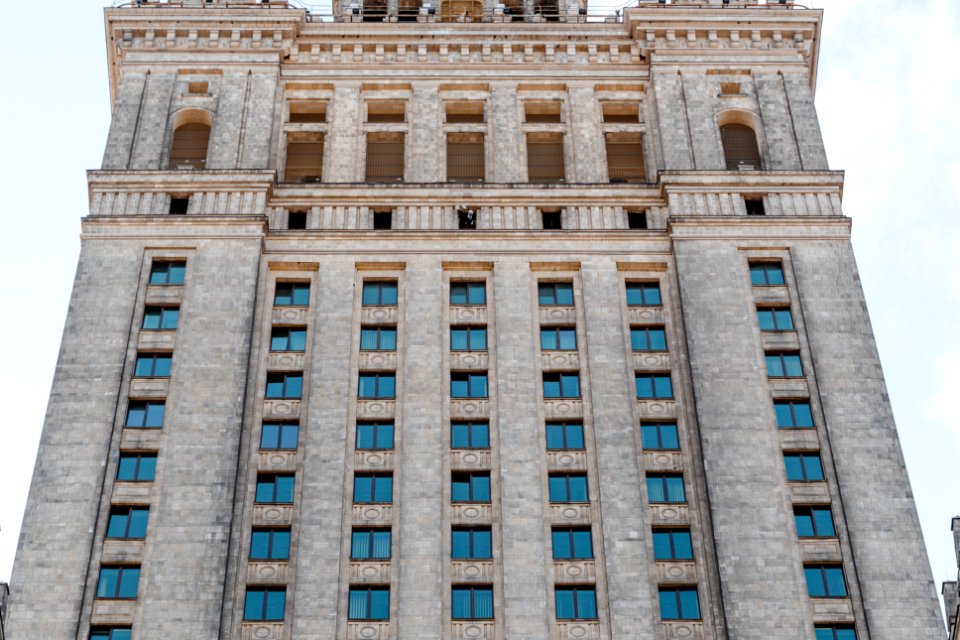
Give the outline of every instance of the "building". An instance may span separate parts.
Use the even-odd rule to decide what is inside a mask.
[[[960,591],[958,591],[958,584],[960,584],[960,576],[958,576],[958,581],[949,581],[943,583],[941,592],[944,600],[944,608],[947,616],[948,640],[957,640],[960,636],[960,629],[957,624],[958,616],[960,612]],[[956,517],[952,519],[951,528],[953,534],[958,566],[960,566],[960,517]]]
[[[0,640],[4,640],[5,636],[4,629],[6,617],[9,594],[9,588],[7,584],[0,582]]]
[[[822,13],[786,2],[645,3],[600,20],[572,0],[343,1],[326,17],[283,2],[184,0],[180,3],[139,2],[105,11],[114,116],[101,169],[91,171],[80,261],[11,585],[9,639],[493,640],[706,638],[851,640],[940,639],[944,629],[849,239],[851,221],[841,211],[843,173],[829,169],[813,103]]]

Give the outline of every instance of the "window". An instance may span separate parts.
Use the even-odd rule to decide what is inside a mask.
[[[797,453],[795,454],[784,454],[784,459],[786,467],[787,480],[794,482],[812,482],[825,480],[820,456],[816,453],[802,454]]]
[[[145,308],[142,326],[143,330],[174,330],[177,328],[179,316],[179,307],[169,307],[149,306]]]
[[[451,372],[451,397],[456,398],[484,398],[488,397],[488,390],[487,373],[482,373]]]
[[[314,183],[322,181],[325,134],[321,132],[288,132],[284,178],[288,182],[299,182]]]
[[[141,482],[146,482],[153,481],[155,477],[157,457],[157,453],[120,453],[116,480],[120,481]]]
[[[171,196],[168,212],[171,215],[186,215],[188,212],[190,199],[189,196],[183,197]]]
[[[404,178],[404,132],[372,132],[367,134],[366,151],[366,182],[401,182]]]
[[[266,385],[266,399],[300,399],[302,394],[302,373],[268,373]]]
[[[244,621],[283,621],[285,614],[285,605],[286,593],[285,588],[271,588],[247,587],[244,610]]]
[[[763,201],[761,197],[745,197],[744,200],[746,212],[748,216],[761,216],[765,215],[765,210]]]
[[[553,528],[552,533],[553,560],[593,559],[593,555],[591,529],[587,528]]]
[[[111,508],[107,529],[106,537],[113,539],[144,539],[146,535],[149,512],[149,507],[138,507],[120,506]]]
[[[558,423],[546,423],[547,450],[583,450],[585,447],[583,425],[580,423],[576,423],[556,422]]]
[[[90,632],[89,640],[131,640],[131,628],[93,628]]]
[[[590,620],[597,619],[595,589],[591,587],[556,587],[555,592],[556,615],[558,620]]]
[[[486,422],[453,422],[451,425],[451,447],[455,449],[489,449],[489,424]]]
[[[691,536],[689,529],[665,530],[654,529],[653,536],[654,556],[656,560],[693,560],[693,554]]]
[[[646,480],[648,495],[649,503],[682,503],[686,502],[684,483],[682,475],[647,475]]]
[[[161,428],[164,422],[165,404],[163,401],[131,401],[128,408],[125,427],[130,428]]]
[[[184,282],[186,263],[181,261],[154,261],[151,266],[151,271],[149,280],[149,284],[154,285],[182,285]]]
[[[795,507],[794,512],[797,532],[799,538],[828,538],[837,537],[831,509],[827,507]]]
[[[575,327],[542,327],[540,332],[541,338],[541,349],[545,351],[558,350],[564,350],[575,351],[577,348],[576,331]]]
[[[815,626],[815,640],[857,640],[857,636],[855,630],[852,626]]]
[[[368,373],[359,375],[358,396],[360,399],[383,398],[395,398],[395,374],[391,373]]]
[[[356,450],[390,450],[394,448],[394,423],[358,423],[356,427]]]
[[[488,586],[480,587],[453,587],[452,592],[452,620],[472,620],[493,619],[493,611],[492,588]]]
[[[310,291],[310,287],[309,283],[295,282],[277,282],[275,292],[274,306],[293,306],[304,307],[309,305]]]
[[[270,350],[275,352],[284,351],[292,351],[301,352],[305,350],[307,332],[305,328],[292,328],[274,327],[272,331]]]
[[[357,474],[354,478],[354,504],[388,504],[392,502],[392,498],[393,480],[392,475],[387,474],[383,475],[373,474]]]
[[[297,449],[298,445],[299,423],[263,423],[262,427],[260,448],[265,450],[272,449],[278,449],[293,450]]]
[[[563,182],[565,178],[563,133],[558,132],[527,133],[527,144],[528,178],[530,183],[542,183]]]
[[[447,181],[454,182],[483,182],[485,178],[485,138],[482,132],[471,132],[469,133],[447,133],[446,153]]]
[[[585,474],[553,474],[549,476],[549,499],[551,503],[585,503],[589,501],[587,482],[587,478]]]
[[[642,134],[637,132],[609,132],[605,134],[606,157],[607,161],[609,182],[613,184],[642,183],[646,181]]]
[[[542,228],[545,230],[562,230],[562,212],[559,210],[541,210]]]
[[[794,330],[794,326],[790,309],[786,307],[761,307],[757,309],[758,322],[761,331],[785,331]]]
[[[391,558],[391,529],[353,529],[351,543],[351,560],[374,560]]]
[[[452,351],[487,351],[487,333],[485,327],[451,327],[451,340],[450,347]]]
[[[100,571],[96,594],[96,598],[121,599],[135,599],[137,595],[140,572],[140,566],[103,566]]]
[[[171,372],[172,358],[172,354],[138,354],[136,360],[134,377],[169,377]]]
[[[781,286],[785,284],[784,275],[781,263],[777,262],[758,262],[749,264],[751,283],[754,286]]]
[[[361,327],[360,346],[360,351],[396,351],[397,345],[397,331],[396,327]]]
[[[751,127],[741,124],[727,124],[720,127],[721,138],[727,170],[748,169],[762,169],[762,163],[755,133]]]
[[[810,404],[806,401],[775,401],[774,406],[778,428],[811,428],[814,426]]]
[[[360,587],[352,587],[349,591],[349,603],[348,620],[364,620],[368,621],[389,619],[389,588],[381,587],[364,588]]]
[[[287,228],[290,230],[305,230],[307,227],[307,211],[288,211],[288,219]]]
[[[478,503],[490,503],[491,499],[490,480],[490,472],[480,472],[476,473],[452,473],[451,501],[455,503],[473,502]]]
[[[486,286],[486,282],[451,282],[450,287],[450,305],[468,305],[481,306],[486,304],[486,295],[485,297]]]
[[[373,230],[390,230],[392,227],[392,218],[393,210],[382,210],[373,212]]]
[[[289,123],[323,123],[327,121],[327,102],[317,101],[319,102],[291,102],[289,110]]]
[[[484,121],[484,103],[480,101],[464,101],[462,102],[448,102],[446,105],[446,122],[449,124],[482,124]]]
[[[642,423],[641,430],[642,445],[645,450],[679,450],[680,446],[678,434],[678,429],[676,423]]]
[[[538,288],[538,297],[540,306],[574,306],[573,289],[572,284],[568,283],[539,283]]]
[[[366,103],[367,109],[367,123],[403,123],[405,120],[405,102],[371,101]]]
[[[362,302],[363,306],[396,306],[398,298],[396,282],[382,281],[371,281],[369,282],[364,282],[362,292]]]
[[[451,549],[452,559],[490,559],[492,555],[491,530],[487,528],[465,528],[463,529],[453,529],[451,535]]]
[[[648,229],[648,221],[647,212],[645,211],[627,211],[628,228],[635,230],[643,230]]]
[[[626,285],[626,298],[628,306],[658,306],[662,304],[660,288],[658,283],[628,282]]]
[[[667,351],[667,347],[665,335],[665,329],[662,327],[631,327],[630,331],[631,339],[631,346],[633,351],[643,351],[662,352]]]
[[[698,594],[696,587],[665,588],[661,587],[659,592],[660,615],[662,620],[697,620],[701,618]]]
[[[604,124],[636,124],[640,122],[639,103],[635,102],[606,102],[601,102],[602,114],[602,120]]]
[[[458,224],[458,229],[463,230],[473,230],[477,229],[478,211],[476,208],[457,208]]]
[[[826,597],[831,598],[848,596],[842,567],[827,565],[804,566],[809,597]]]
[[[636,374],[635,381],[637,399],[668,399],[673,397],[672,384],[670,374]]]
[[[288,560],[291,535],[290,529],[256,529],[252,530],[249,558],[253,560]]]
[[[198,122],[180,124],[174,131],[169,157],[169,169],[204,169],[207,157],[211,127],[207,124]]]
[[[558,124],[562,122],[561,117],[561,103],[558,99],[548,101],[529,101],[524,103],[525,123],[532,124]]]
[[[257,480],[255,498],[255,503],[262,504],[293,504],[295,479],[294,474],[279,475],[263,474],[259,474]]]
[[[803,377],[803,370],[799,353],[766,353],[765,357],[767,372],[769,377]]]
[[[543,392],[544,398],[580,398],[579,373],[549,373],[545,372],[543,375]]]

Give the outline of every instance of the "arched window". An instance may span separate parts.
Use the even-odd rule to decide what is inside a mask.
[[[206,123],[189,121],[176,127],[170,152],[169,168],[174,169],[205,169],[211,126]]]
[[[762,169],[762,163],[755,131],[748,125],[736,123],[722,125],[720,128],[726,166],[727,170],[748,169]]]

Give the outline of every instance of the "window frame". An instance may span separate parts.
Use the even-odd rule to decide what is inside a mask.
[[[295,473],[258,473],[256,480],[254,502],[256,504],[274,504],[291,505],[295,503],[296,497],[296,477]],[[269,500],[265,501],[261,499],[261,486],[266,486],[268,482],[271,486]],[[282,487],[280,481],[290,480],[290,487]],[[289,500],[281,500],[287,492],[289,492]]]
[[[674,395],[672,381],[672,376],[670,372],[635,372],[635,387],[636,399],[641,400],[674,399]],[[641,395],[639,385],[642,380],[649,380],[651,392],[651,395]],[[665,378],[669,387],[669,395],[662,395],[658,389],[658,381],[662,382]]]
[[[451,473],[451,503],[458,504],[492,504],[492,480],[490,471],[457,471]],[[459,499],[456,493],[456,484],[467,484],[467,499]]]
[[[467,585],[457,584],[452,586],[451,591],[451,619],[455,621],[464,620],[491,620],[495,619],[493,592],[493,585]],[[457,616],[456,611],[457,607],[456,605],[457,593],[469,592],[470,613],[469,617]],[[477,597],[478,593],[485,593],[489,596],[490,611],[490,615],[486,617],[478,617],[477,612],[478,608],[477,603]]]
[[[153,286],[183,286],[185,281],[186,260],[162,260],[152,260],[148,280],[148,285]]]
[[[139,582],[141,575],[141,565],[111,565],[101,565],[98,575],[98,580],[94,598],[100,599],[119,600],[136,600],[138,596]],[[111,595],[102,595],[102,586],[104,582],[104,573],[116,571],[116,577],[113,578],[114,584],[114,588]],[[131,586],[129,582],[125,580],[125,574],[132,574],[136,576],[127,580],[133,580],[132,591],[132,595],[122,595],[126,589],[129,590]]]
[[[599,618],[599,613],[596,600],[596,587],[593,585],[562,586],[558,584],[555,588],[555,610],[557,621],[596,620]],[[570,594],[570,601],[572,605],[573,617],[561,617],[561,608],[560,604],[561,594]],[[579,595],[580,593],[589,594],[592,599],[592,615],[587,616],[581,611],[582,605]]]
[[[764,261],[748,261],[748,267],[752,287],[759,287],[786,286],[785,272],[782,261],[778,260],[768,260]],[[779,280],[779,282],[771,282],[771,274],[774,274],[774,280]]]
[[[545,400],[562,399],[575,399],[582,398],[582,391],[579,372],[558,372],[544,371],[542,374],[542,392]],[[551,391],[548,395],[548,385],[556,385],[556,395]],[[576,387],[573,389],[568,388],[572,383]]]
[[[651,504],[685,504],[688,502],[686,492],[685,480],[683,474],[671,473],[649,473],[645,475],[648,502]],[[659,493],[663,495],[663,500],[656,500],[652,497],[654,493],[651,489],[651,482],[659,480],[660,488]],[[676,494],[671,491],[671,488],[676,489],[676,486],[680,488],[682,494],[678,500]],[[675,483],[679,478],[679,484]],[[672,486],[670,480],[674,481]]]
[[[663,296],[659,281],[627,281],[625,284],[625,299],[628,307],[659,307],[663,306]]]
[[[552,351],[571,352],[576,352],[578,348],[577,334],[575,326],[562,326],[553,325],[549,326],[540,326],[540,347],[541,351],[554,352]],[[545,346],[544,339],[544,335],[552,335],[555,346],[551,347]],[[568,346],[564,347],[564,336],[568,337],[572,336],[573,342],[572,347]]]
[[[466,526],[456,526],[451,528],[451,560],[491,560],[493,557],[493,543],[492,528],[489,526],[478,526],[474,527]],[[458,556],[455,552],[457,546],[454,542],[454,536],[459,533],[467,535],[468,545],[468,555],[464,556]],[[482,541],[478,545],[477,540],[478,533],[486,536],[486,541]],[[476,550],[479,546],[480,551]],[[486,551],[486,555],[482,554]]]
[[[654,528],[652,531],[652,538],[655,561],[677,562],[694,561],[694,553],[692,535],[690,528]],[[657,536],[666,536],[669,551],[669,555],[665,556],[658,555]],[[686,545],[685,549],[689,549],[689,556],[678,555],[678,548],[682,546],[677,544],[677,536],[686,536]]]
[[[672,587],[662,586],[658,588],[658,601],[661,620],[702,620],[702,613],[699,601],[699,593],[696,586],[684,586]],[[695,596],[696,612],[696,616],[688,615],[685,611],[684,602],[681,595],[685,593],[693,593]],[[668,617],[664,610],[664,597],[669,595],[674,595],[674,605],[677,613],[677,617]]]
[[[142,540],[146,538],[149,521],[149,506],[139,505],[114,505],[110,508],[107,525],[104,535],[104,539],[123,540]],[[144,512],[142,527],[143,535],[130,535],[134,520],[133,512]],[[111,535],[111,532],[114,527],[115,518],[124,518],[122,535]]]
[[[382,621],[390,619],[390,588],[378,586],[361,586],[358,585],[349,587],[348,594],[348,621]],[[386,617],[374,617],[374,596],[375,592],[378,596],[386,595]],[[366,594],[364,606],[364,617],[354,617],[353,610],[354,594]]]
[[[825,470],[820,452],[785,452],[784,457],[786,476],[788,482],[826,482],[826,477]],[[801,471],[800,478],[795,477],[791,477],[791,470],[792,466],[788,459],[797,459],[798,469]],[[815,460],[820,477],[811,477],[811,469],[808,465],[808,461],[812,461]]]
[[[768,378],[792,378],[797,379],[804,378],[806,375],[801,355],[799,351],[776,351],[764,353],[765,362]],[[794,366],[799,367],[799,373],[790,373]],[[778,374],[776,367],[780,367]],[[773,363],[775,367],[770,367]]]
[[[139,429],[158,429],[163,428],[165,413],[165,400],[130,400],[128,404],[124,428]],[[131,412],[143,412],[143,425],[131,424]],[[150,423],[151,410],[160,406],[159,415],[159,424],[151,425]]]
[[[788,306],[780,306],[765,305],[757,307],[757,320],[760,331],[765,332],[783,332],[796,330],[792,315],[792,309]],[[781,319],[785,312],[787,320],[786,326],[779,326],[782,324]],[[769,321],[765,320],[765,314],[769,314]]]
[[[379,372],[361,371],[358,375],[357,397],[361,400],[374,399],[396,399],[396,372]],[[373,380],[373,395],[363,392],[364,380]],[[382,385],[381,380],[385,381],[391,380],[392,392],[388,394],[388,389],[381,390]]]
[[[292,533],[289,527],[256,527],[251,530],[251,535],[248,556],[248,560],[253,562],[274,561],[289,561],[290,557],[290,550],[292,539]],[[262,535],[267,534],[266,556],[254,556],[255,538],[258,534]],[[277,542],[278,538],[277,534],[282,534],[286,536],[285,545],[285,550],[281,553],[277,553]],[[281,542],[284,538],[280,538]]]
[[[298,449],[299,445],[299,434],[300,426],[299,422],[289,422],[280,421],[276,422],[265,422],[261,423],[261,427],[260,450],[294,451]],[[265,439],[267,435],[266,431],[268,427],[276,427],[277,432],[276,443],[277,446],[264,446]],[[294,446],[290,447],[284,447],[285,437],[284,432],[292,429],[294,432]]]
[[[543,307],[574,307],[576,298],[573,283],[568,281],[560,281],[556,282],[546,281],[539,281],[537,290],[538,298],[538,306]],[[552,300],[544,301],[544,293],[548,293]],[[567,293],[569,293],[569,303],[560,300],[566,297]]]
[[[591,502],[588,474],[584,472],[563,472],[561,473],[552,473],[548,474],[548,500],[550,504],[587,504]],[[574,487],[570,480],[582,481],[582,487],[584,500],[574,500],[575,488],[579,493],[579,487]],[[557,479],[563,479],[563,496],[556,496],[553,490],[554,482]]]
[[[132,627],[92,627],[90,630],[89,640],[131,640]]]
[[[829,505],[813,505],[809,506],[794,506],[794,520],[798,538],[803,539],[831,539],[838,538],[838,534],[832,510]],[[829,518],[829,524],[830,530],[829,534],[825,532],[820,532],[822,521],[816,516],[815,512],[825,513]],[[809,529],[814,535],[804,535],[801,531],[806,529],[806,524],[801,528],[801,518],[805,518],[809,520]]]
[[[546,447],[547,451],[582,451],[586,449],[586,435],[584,426],[582,421],[547,421],[545,425]],[[559,447],[552,447],[550,434],[551,428],[560,430],[560,441],[563,446]],[[579,429],[579,438],[581,446],[570,446],[570,441],[569,432],[570,428]]]
[[[145,331],[173,331],[177,330],[179,322],[180,306],[154,305],[149,305],[145,307],[141,325],[141,329]],[[157,326],[148,326],[148,320],[155,317]],[[172,326],[168,326],[168,316],[172,313],[173,319]]]
[[[399,286],[397,280],[376,280],[364,280],[361,289],[361,306],[366,307],[394,307],[398,306],[399,300]],[[368,291],[376,291],[376,302],[367,302],[368,296]],[[384,302],[384,291],[388,293],[386,302]],[[390,297],[394,299],[390,303]],[[392,296],[389,295],[392,290]]]
[[[475,280],[465,281],[450,281],[449,302],[450,306],[486,306],[486,280],[473,281]],[[455,296],[459,296],[459,292],[454,291],[462,287],[463,289],[464,301],[462,302],[455,300]],[[479,289],[480,293],[480,302],[473,299],[475,294]]]
[[[353,504],[393,504],[393,499],[394,486],[392,473],[364,473],[354,473],[353,492]],[[370,483],[368,500],[358,499],[358,482],[368,479]],[[377,483],[388,483],[389,489],[389,497],[385,500],[377,500],[378,492]]]
[[[395,423],[391,421],[358,421],[355,427],[355,451],[392,451],[395,447]],[[373,446],[369,447],[361,446],[361,429],[367,429],[372,428],[372,438]],[[389,427],[389,446],[380,446],[380,430]]]
[[[468,371],[452,371],[450,374],[450,397],[453,399],[480,399],[489,398],[489,377],[487,371],[478,372]],[[462,384],[466,382],[466,395],[458,395],[455,391],[455,384]],[[474,386],[481,384],[482,377],[482,388],[474,392]]]
[[[360,337],[360,346],[359,350],[362,352],[397,352],[397,327],[389,325],[379,326],[380,325],[361,326]],[[375,347],[371,348],[365,346],[366,337],[373,334]],[[384,346],[384,335],[389,336],[392,332],[392,347]],[[386,342],[389,344],[389,338]]]
[[[308,307],[310,303],[310,283],[302,281],[277,281],[275,284],[273,305],[276,307]],[[281,301],[280,297],[289,298],[289,302]],[[304,294],[305,291],[306,300],[300,299]]]
[[[842,624],[832,624],[830,625],[815,625],[815,640],[857,640],[857,636],[855,626]],[[822,634],[823,630],[830,634],[829,636]]]
[[[121,451],[118,458],[115,480],[118,482],[134,482],[138,483],[155,482],[156,476],[156,469],[158,458],[158,452]],[[122,472],[125,460],[131,460],[135,460],[133,471],[132,478],[120,477]],[[144,461],[152,461],[152,466],[145,467],[150,471],[146,471],[141,468]],[[149,473],[151,477],[141,477],[141,473]]]
[[[678,451],[682,449],[680,440],[679,427],[677,422],[643,421],[640,425],[641,447],[647,451]],[[663,427],[669,427],[673,429],[673,434],[676,439],[677,447],[671,447],[664,446]],[[656,434],[656,442],[658,446],[654,447],[647,446],[647,439],[644,434],[651,429],[654,429]]]
[[[551,536],[552,558],[554,560],[566,561],[589,560],[595,558],[592,537],[592,531],[591,527],[573,527],[557,526],[551,528]],[[588,551],[589,555],[582,555],[578,553],[577,534],[586,534],[586,540],[589,546]],[[569,556],[558,555],[557,537],[565,537],[567,546],[570,552]]]
[[[488,349],[488,342],[487,329],[486,325],[481,326],[471,325],[452,325],[450,328],[450,350],[456,352],[486,352]],[[466,349],[457,348],[454,343],[454,332],[465,332]],[[482,347],[474,347],[472,343],[474,342],[473,334],[482,335]],[[477,338],[478,342],[481,339]]]
[[[665,327],[661,325],[652,325],[648,326],[630,326],[630,333],[631,351],[635,353],[667,353],[669,350],[666,335]],[[663,349],[652,347],[653,341],[650,335],[656,335],[658,332],[662,338]],[[638,347],[636,337],[634,336],[641,335],[647,347]]]
[[[135,359],[133,378],[170,378],[172,371],[172,360],[173,356],[172,352],[138,352]],[[145,364],[148,370],[145,374],[141,369]]]
[[[351,544],[350,557],[351,561],[365,561],[388,560],[392,559],[392,529],[389,527],[356,527],[351,530]],[[382,548],[382,545],[378,545],[376,537],[385,533],[388,537],[388,543],[386,547],[388,555],[384,556],[376,555],[375,550]],[[357,536],[363,536],[367,538],[366,547],[367,551],[367,555],[361,555],[357,547]]]
[[[842,565],[838,564],[805,564],[803,568],[807,584],[808,596],[812,598],[844,598],[849,597],[849,587],[846,581],[845,572]],[[838,571],[842,585],[841,593],[833,593],[830,576],[836,577]],[[820,581],[819,584],[811,583],[811,576],[817,575]],[[815,593],[815,587],[819,586],[824,593]]]
[[[272,372],[267,373],[264,397],[267,400],[301,400],[303,396],[303,386],[304,376],[302,371],[286,371]],[[279,396],[271,392],[271,386],[281,384]],[[283,380],[278,383],[278,379]]]
[[[464,450],[490,450],[490,432],[489,421],[484,420],[480,421],[467,421],[457,420],[451,422],[451,438],[450,442],[451,449]],[[468,447],[458,446],[455,442],[454,431],[457,426],[462,427],[466,427]],[[474,426],[478,427],[483,424],[485,445],[481,446],[474,443]]]
[[[245,592],[243,615],[243,620],[250,622],[280,622],[286,619],[286,587],[269,587],[248,585]],[[271,600],[270,595],[276,595],[282,593],[282,611],[280,616],[268,615],[271,604]],[[250,597],[258,595],[262,598],[259,617],[247,617],[251,607]],[[273,606],[276,606],[277,603],[274,599]]]
[[[809,399],[801,400],[774,399],[774,414],[778,429],[814,429],[816,426],[813,417],[813,411]],[[797,407],[806,407],[806,412],[810,419],[808,425],[799,425]],[[782,413],[777,409],[780,407],[788,407],[790,420],[791,424],[783,424],[781,417]]]
[[[307,336],[308,332],[306,327],[295,327],[275,326],[271,328],[270,352],[285,352],[302,353],[306,351]],[[302,333],[302,348],[295,348],[294,346],[297,341],[294,337],[295,332],[297,334]],[[285,343],[285,347],[279,348],[275,345],[277,340],[283,340]]]

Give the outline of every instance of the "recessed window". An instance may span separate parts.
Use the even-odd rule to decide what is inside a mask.
[[[155,478],[157,459],[157,453],[120,453],[116,478],[119,481],[136,482],[152,482]]]
[[[372,587],[368,588],[356,587],[351,587],[349,591],[349,601],[348,620],[360,621],[389,620],[390,596],[389,588],[383,587]]]
[[[645,423],[641,424],[641,431],[642,445],[645,450],[679,450],[680,447],[677,424],[672,423]]]
[[[672,385],[670,374],[635,374],[636,397],[639,399],[668,399],[673,398]]]
[[[487,332],[485,327],[451,327],[450,332],[451,338],[450,349],[453,351],[487,351]]]
[[[380,183],[385,182],[399,182],[404,180],[404,162],[405,134],[400,132],[371,132],[366,135],[366,182]]]
[[[171,197],[169,210],[169,214],[174,215],[186,215],[189,208],[189,197]]]
[[[285,588],[270,588],[248,587],[246,592],[244,610],[244,621],[282,621],[285,616],[285,606],[286,592]]]
[[[180,125],[175,128],[172,141],[170,147],[168,168],[179,170],[203,170],[206,165],[211,129],[210,125],[202,122],[189,122]]]
[[[114,627],[112,628],[95,628],[91,629],[89,639],[92,640],[131,640],[132,632],[130,628],[124,628]]]
[[[814,427],[811,409],[808,401],[775,401],[774,406],[778,428],[810,428]]]
[[[565,181],[564,148],[564,141],[563,134],[558,132],[527,133],[527,148],[528,178],[530,183],[556,183]]]
[[[154,285],[182,285],[184,282],[186,263],[181,261],[154,261],[151,265],[149,284]]]
[[[256,529],[252,530],[249,559],[254,561],[265,560],[289,560],[289,554],[291,535],[290,529],[285,528],[277,529]]]
[[[289,122],[294,123],[323,123],[327,121],[327,102],[323,101],[304,102],[290,102],[290,115]]]
[[[579,373],[553,373],[543,372],[543,395],[545,399],[558,398],[579,398],[581,394],[579,377]]]
[[[165,409],[165,403],[162,401],[131,401],[128,408],[125,427],[130,428],[161,428],[163,425]]]
[[[576,422],[572,423],[564,422],[548,422],[546,425],[546,445],[548,450],[585,450],[584,432],[582,423]]]
[[[641,230],[648,229],[648,215],[646,210],[634,211],[627,210],[628,229]]]
[[[724,154],[726,170],[762,170],[762,162],[755,132],[751,127],[741,124],[727,124],[720,127],[721,138]]]
[[[453,560],[464,559],[472,559],[477,560],[488,559],[492,558],[492,537],[490,528],[454,528],[451,533],[451,555]]]
[[[169,377],[171,372],[172,362],[172,355],[168,353],[161,354],[153,353],[141,353],[137,355],[134,374],[135,377]]]
[[[721,95],[741,95],[741,83],[737,82],[720,82]]]
[[[149,508],[145,507],[116,506],[111,508],[106,537],[110,539],[144,539],[146,536],[149,513]]]
[[[372,101],[367,103],[367,123],[403,123],[405,118],[405,102]]]
[[[363,306],[396,306],[398,299],[398,292],[397,283],[393,281],[369,281],[363,283],[362,296],[362,302]]]
[[[392,502],[393,479],[391,474],[357,474],[354,478],[354,498],[353,502],[356,504],[388,504]]]
[[[489,423],[485,422],[453,422],[451,425],[451,448],[456,449],[488,449],[490,445],[489,442]]]
[[[490,503],[491,499],[490,480],[490,472],[476,472],[472,473],[454,473],[451,477],[451,501],[455,503],[465,503],[469,502],[482,503]]]
[[[493,609],[492,588],[488,586],[480,587],[453,587],[452,592],[452,620],[481,620],[494,619]]]
[[[307,227],[307,211],[288,211],[288,221],[287,228],[290,230],[305,230]]]
[[[758,307],[757,311],[758,323],[761,331],[789,331],[794,330],[794,326],[791,311],[789,307]]]
[[[576,331],[575,327],[542,327],[540,332],[541,336],[541,349],[545,351],[575,351],[577,348]]]
[[[107,566],[101,567],[96,594],[96,598],[113,599],[135,599],[137,595],[140,572],[140,566]]]
[[[292,474],[258,474],[257,479],[255,498],[255,503],[262,504],[292,504],[294,497],[295,476]]]
[[[446,178],[448,182],[483,182],[485,178],[485,135],[481,132],[459,133],[448,133],[446,137]]]
[[[631,339],[631,347],[633,351],[667,352],[667,347],[665,335],[665,329],[662,327],[631,327],[630,331]]]
[[[769,377],[803,377],[804,374],[799,353],[766,353],[765,358],[767,372]]]
[[[648,474],[646,480],[649,503],[682,503],[686,502],[684,483],[682,475]]]
[[[837,536],[831,509],[827,507],[794,507],[795,523],[799,538],[832,538]]]
[[[268,399],[300,399],[302,395],[303,378],[302,373],[268,373],[267,376],[265,397]]]
[[[783,269],[780,262],[752,262],[749,265],[752,286],[781,286],[785,284]]]
[[[660,288],[658,283],[644,282],[628,282],[626,285],[626,298],[628,306],[658,306],[662,304]]]
[[[605,101],[601,103],[603,119],[604,124],[638,124],[640,121],[640,105],[636,102],[609,102]]]
[[[481,306],[486,304],[486,283],[482,281],[478,282],[451,282],[450,287],[450,305],[464,305]]]
[[[457,209],[458,223],[458,228],[461,230],[474,230],[477,228],[478,210],[474,208],[462,208]]]
[[[528,101],[524,103],[525,118],[525,122],[530,124],[553,123],[561,123],[561,103],[557,100],[549,101]]]
[[[391,549],[392,537],[390,529],[354,529],[351,538],[351,560],[381,560],[391,558]]]
[[[392,450],[394,447],[394,424],[386,422],[374,422],[372,423],[358,423],[356,427],[356,450]]]
[[[697,588],[693,587],[667,588],[660,587],[659,592],[660,616],[662,620],[697,620],[701,619]]]
[[[542,282],[538,284],[538,300],[540,306],[574,306],[573,287],[571,283],[562,283]]]
[[[759,197],[746,197],[744,200],[746,212],[748,216],[761,216],[765,215],[765,211],[763,199]]]
[[[815,640],[857,640],[856,630],[851,626],[815,626]]]
[[[290,351],[301,352],[305,351],[307,333],[305,328],[295,328],[275,327],[272,329],[270,350],[274,352],[279,352]]]
[[[310,295],[310,287],[309,283],[299,282],[276,282],[274,306],[292,306],[305,307],[309,305]]]
[[[396,351],[397,345],[397,331],[396,327],[361,327],[360,346],[360,351]]]
[[[378,210],[373,212],[373,230],[390,230],[392,227],[393,210]]]
[[[825,480],[821,459],[819,454],[815,453],[788,453],[784,455],[787,480],[793,482],[815,482]]]
[[[558,230],[562,229],[562,212],[559,210],[541,210],[542,228],[545,230]]]
[[[813,597],[836,598],[848,596],[843,569],[839,566],[823,565],[806,565],[804,569],[808,590],[808,596]]]
[[[359,399],[372,399],[376,398],[389,399],[395,397],[396,380],[394,373],[367,373],[359,375],[358,394]]]
[[[287,137],[286,157],[284,171],[284,179],[288,182],[320,183],[323,177],[323,161],[325,141],[325,134],[321,132],[288,132]],[[304,215],[304,226],[299,228],[306,228]],[[291,225],[287,228],[296,228]]]
[[[667,561],[684,561],[693,559],[693,553],[690,529],[666,529],[662,530],[654,529],[653,537],[654,556],[656,560]]]
[[[283,422],[278,423],[263,423],[262,427],[260,448],[264,450],[295,450],[298,446],[299,424],[293,422],[289,423]]]
[[[591,529],[587,528],[557,528],[552,529],[552,547],[554,560],[568,560],[593,559],[593,555]]]
[[[596,596],[594,587],[555,587],[555,593],[556,615],[558,620],[597,620]]]
[[[456,101],[456,102],[446,102],[446,122],[449,124],[482,124],[484,121],[484,103],[480,101]]]
[[[451,398],[484,398],[488,397],[488,378],[486,373],[453,372],[451,375]]]
[[[638,132],[608,132],[604,134],[609,183],[614,184],[633,184],[646,182],[645,162],[643,148],[643,134]]]
[[[145,309],[142,326],[143,330],[174,330],[178,327],[179,311],[179,307],[148,306]]]
[[[551,503],[585,503],[589,502],[587,479],[586,474],[551,474],[549,477],[549,499]]]

